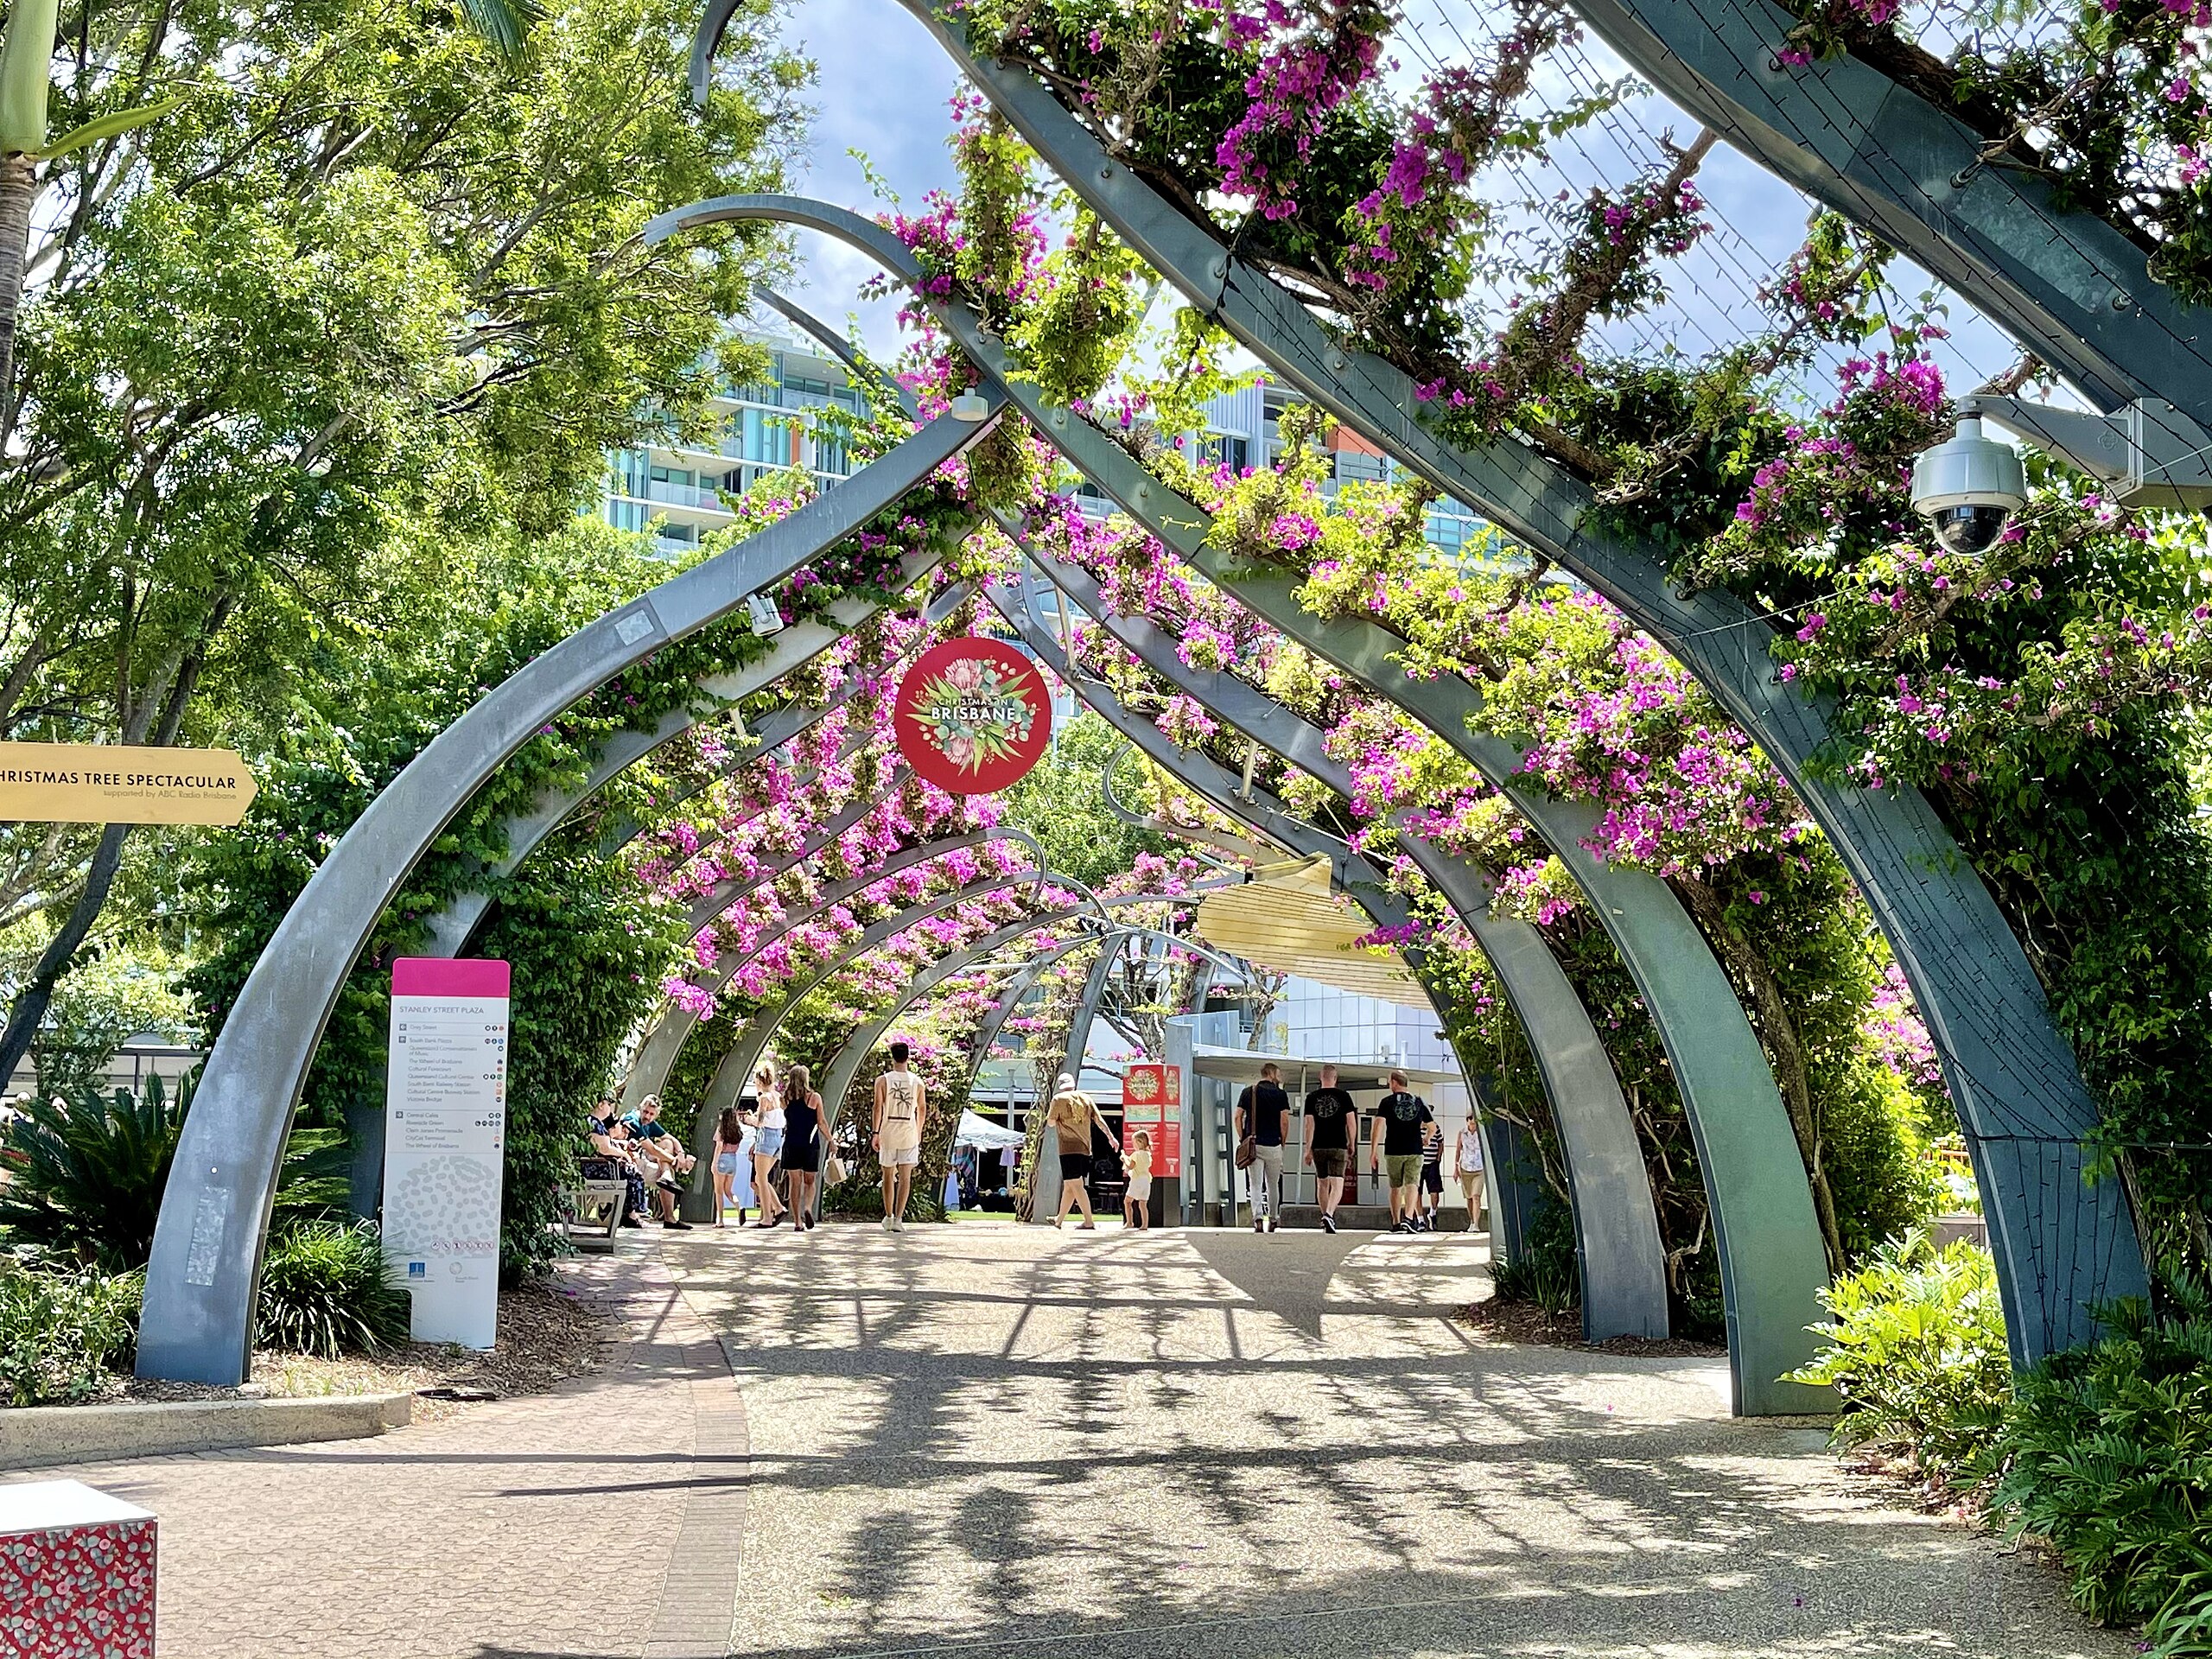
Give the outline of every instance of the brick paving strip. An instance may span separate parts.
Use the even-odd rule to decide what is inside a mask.
[[[162,1659],[720,1659],[728,1652],[747,1504],[750,1452],[744,1406],[715,1333],[694,1315],[657,1259],[658,1236],[567,1267],[563,1281],[619,1314],[627,1332],[597,1371],[543,1395],[510,1398],[375,1439],[54,1468],[10,1478],[77,1478],[154,1511],[160,1519],[160,1652]]]

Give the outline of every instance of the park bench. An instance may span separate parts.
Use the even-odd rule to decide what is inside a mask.
[[[561,1231],[581,1249],[589,1251],[612,1250],[628,1200],[626,1180],[585,1176],[580,1170],[575,1183],[560,1192]]]

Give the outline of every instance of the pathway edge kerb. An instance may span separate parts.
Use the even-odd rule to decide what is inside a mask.
[[[372,1437],[411,1421],[412,1396],[403,1393],[313,1397],[171,1402],[137,1402],[12,1408],[0,1412],[0,1471]]]

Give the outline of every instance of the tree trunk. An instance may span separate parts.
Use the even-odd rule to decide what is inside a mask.
[[[1810,1092],[1808,1066],[1782,988],[1761,952],[1728,926],[1723,906],[1712,888],[1694,877],[1681,876],[1673,881],[1704,933],[1753,998],[1759,1031],[1770,1056],[1807,1173],[1833,1276],[1847,1270],[1834,1198],[1823,1166],[1822,1149]]]
[[[26,154],[0,155],[0,410],[11,409],[16,321],[22,295],[29,251],[30,217],[36,190],[37,158]]]
[[[119,866],[124,842],[130,824],[111,823],[105,825],[94,853],[86,884],[64,925],[41,953],[31,977],[15,1000],[4,1033],[0,1035],[0,1080],[11,1080],[41,1024],[54,988],[102,909]]]

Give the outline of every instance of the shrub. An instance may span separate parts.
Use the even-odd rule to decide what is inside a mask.
[[[1986,1249],[1964,1241],[1938,1251],[1924,1234],[1914,1229],[1876,1249],[1859,1270],[1838,1277],[1821,1295],[1833,1319],[1811,1328],[1828,1339],[1828,1346],[1786,1380],[1836,1387],[1843,1407],[1833,1434],[1839,1445],[1873,1445],[1905,1451],[1922,1471],[1950,1482],[1977,1478],[1988,1471],[2012,1384],[2005,1334],[1993,1260]]]
[[[0,1389],[11,1407],[79,1402],[98,1393],[111,1370],[129,1363],[135,1351],[136,1323],[143,1282],[137,1273],[118,1275],[24,1268],[11,1265],[0,1266]]]
[[[349,1351],[374,1352],[407,1340],[411,1302],[406,1289],[389,1278],[378,1234],[372,1224],[348,1226],[321,1222],[303,1224],[271,1241],[264,1261],[258,1304],[259,1338],[264,1344],[330,1359]]]
[[[1999,1446],[2006,1459],[1994,1501],[2012,1532],[2037,1534],[2053,1544],[2070,1575],[2075,1602],[2099,1622],[2132,1625],[2154,1620],[2152,1640],[2173,1655],[2212,1653],[2212,1300],[2201,1283],[2176,1273],[2168,1278],[2173,1311],[2158,1314],[2140,1299],[2127,1299],[2098,1310],[2107,1333],[2093,1346],[2056,1356],[2022,1381]]]
[[[1554,1200],[1543,1204],[1525,1232],[1522,1251],[1492,1270],[1496,1295],[1503,1301],[1535,1304],[1549,1315],[1559,1316],[1580,1305],[1579,1260],[1571,1211],[1566,1205]]]
[[[0,1193],[0,1226],[12,1239],[114,1273],[143,1267],[149,1258],[158,1211],[194,1089],[189,1079],[171,1097],[158,1076],[149,1078],[143,1098],[122,1088],[107,1094],[86,1086],[65,1100],[32,1099],[0,1140],[0,1156],[11,1179]],[[289,1144],[276,1208],[282,1218],[315,1213],[342,1201],[345,1149],[333,1132],[296,1131]]]

